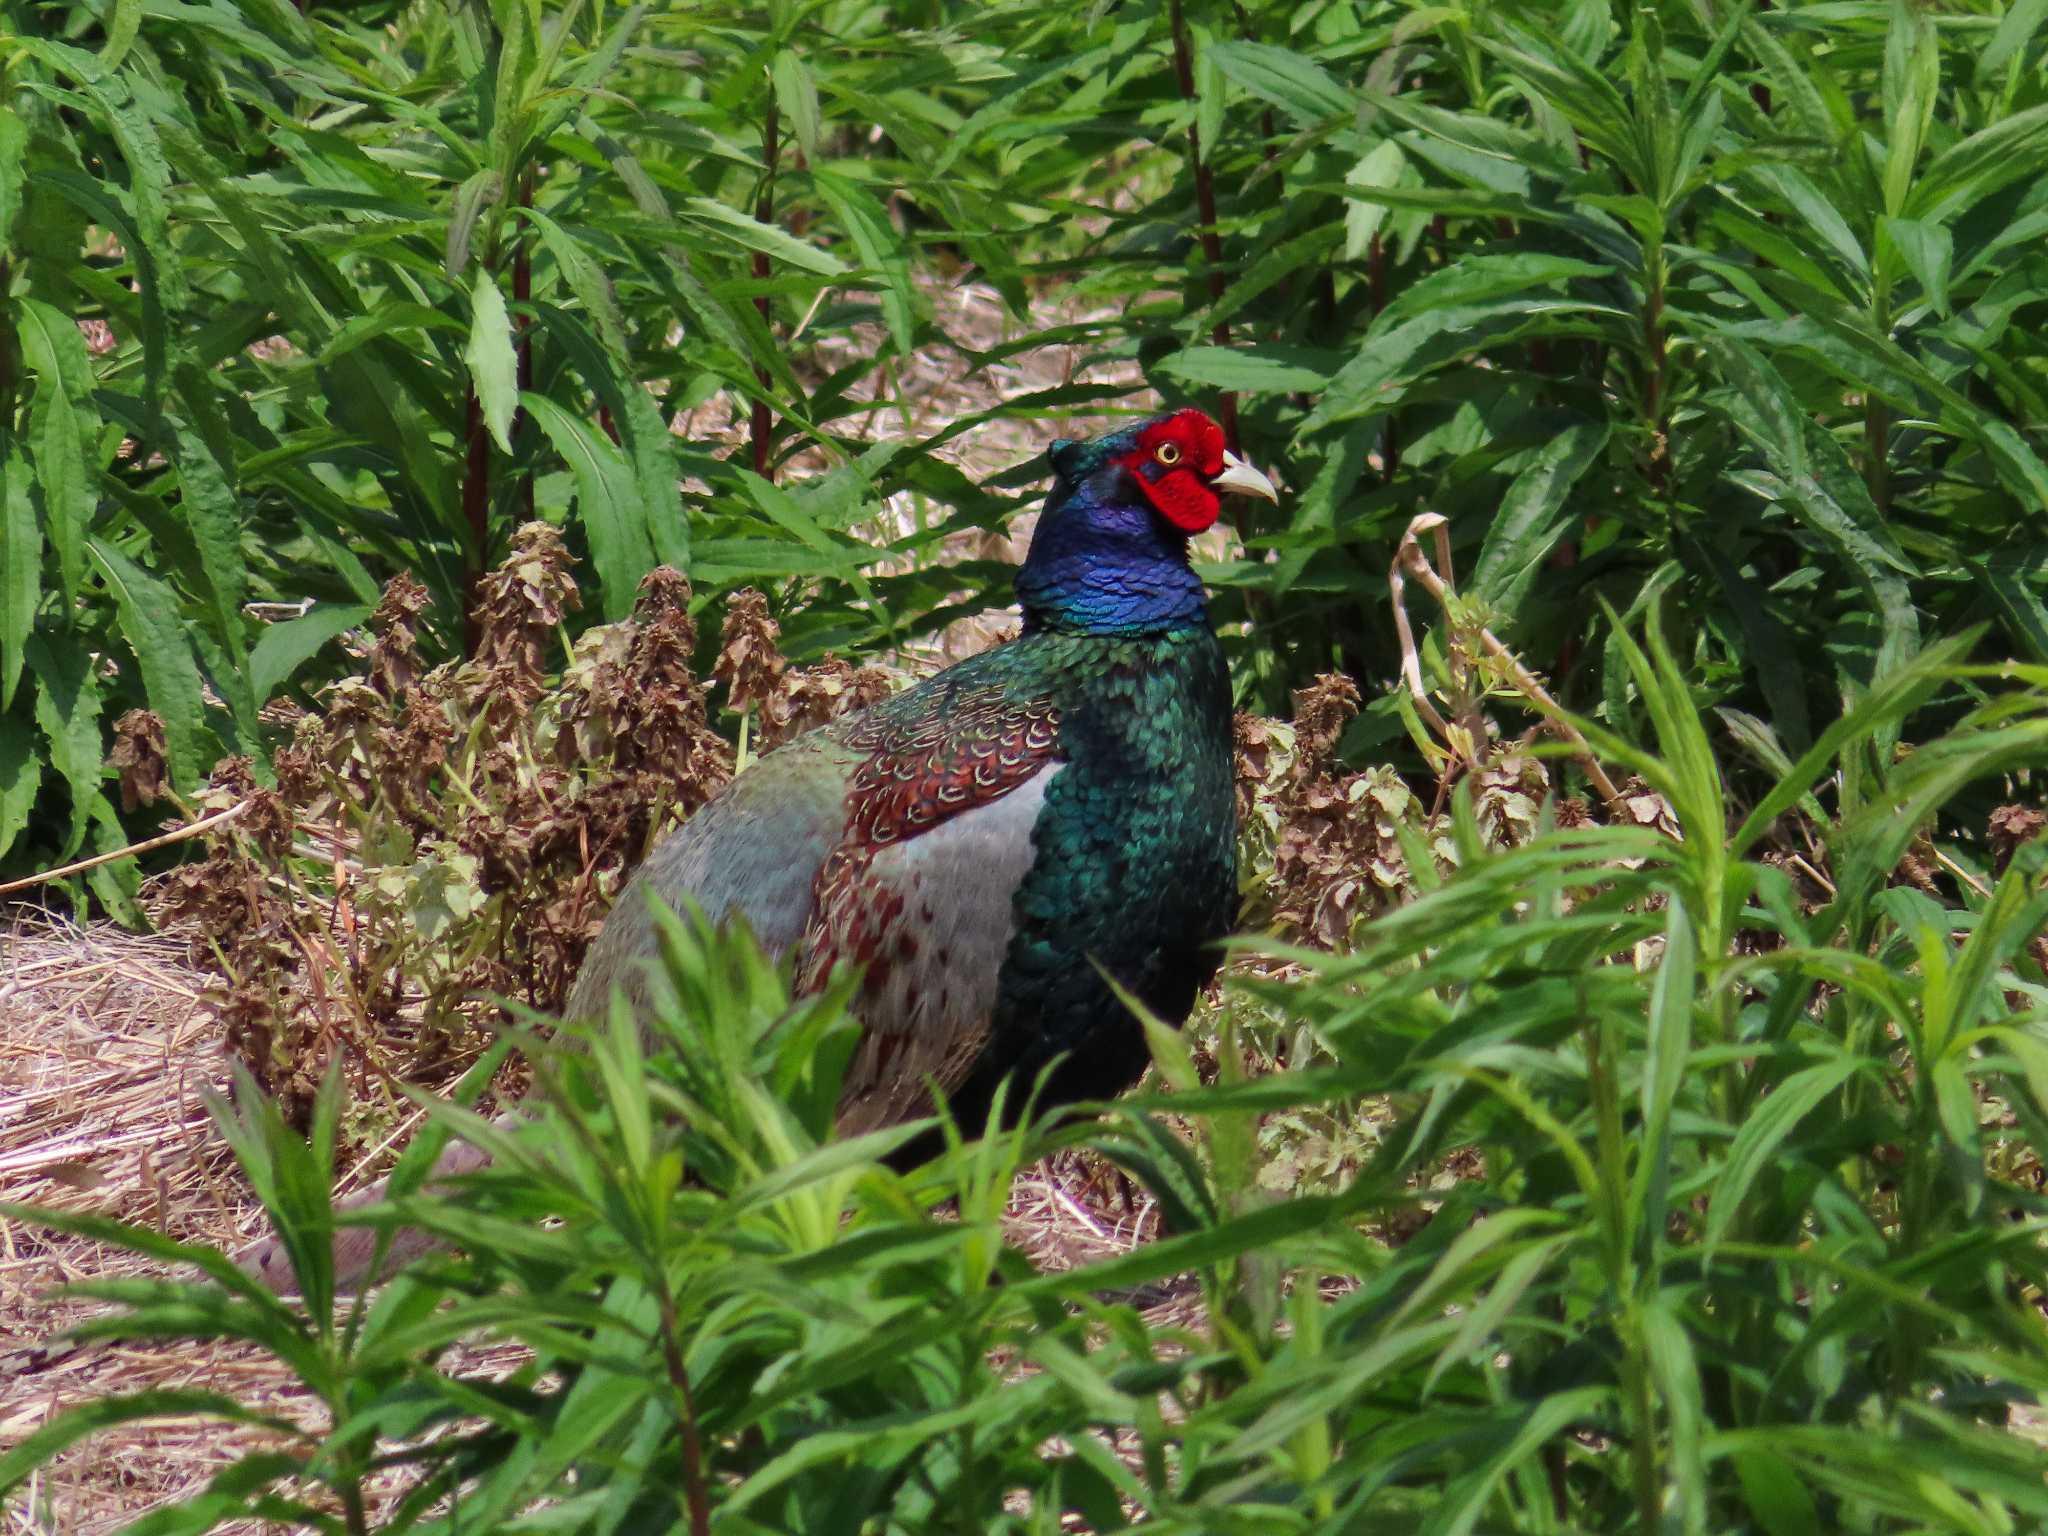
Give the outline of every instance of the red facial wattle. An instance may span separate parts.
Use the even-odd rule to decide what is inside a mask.
[[[1214,524],[1220,512],[1220,498],[1209,482],[1224,469],[1225,438],[1220,427],[1204,413],[1188,408],[1153,424],[1140,437],[1137,446],[1120,459],[1152,507],[1171,525],[1188,534],[1200,533]]]

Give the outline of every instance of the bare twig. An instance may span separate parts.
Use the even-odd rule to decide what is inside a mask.
[[[246,810],[248,801],[151,839],[0,885],[0,896],[60,879],[129,857],[136,856],[189,839],[235,819]]]
[[[1823,889],[1831,899],[1837,895],[1837,888],[1834,882],[1811,862],[1801,855],[1793,854],[1788,856],[1787,862],[1799,870]]]
[[[1417,646],[1405,610],[1405,566],[1412,548],[1421,561],[1415,535],[1426,519],[1418,518],[1409,525],[1390,565],[1389,582],[1393,616],[1402,657],[1402,674],[1419,714],[1456,756],[1460,756],[1448,724],[1437,711],[1429,698],[1422,674]],[[1443,526],[1438,526],[1439,559],[1447,555],[1447,534]],[[1438,517],[1438,525],[1445,521]]]

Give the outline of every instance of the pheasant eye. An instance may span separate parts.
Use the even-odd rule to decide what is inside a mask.
[[[1182,456],[1182,451],[1176,443],[1167,442],[1159,445],[1155,451],[1155,458],[1162,465],[1170,466],[1179,462]]]

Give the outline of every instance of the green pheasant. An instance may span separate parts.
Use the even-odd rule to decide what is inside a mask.
[[[1021,636],[765,756],[661,843],[624,890],[588,956],[565,1011],[573,1018],[601,1013],[615,986],[643,1008],[658,939],[650,899],[694,900],[714,923],[741,916],[770,953],[792,957],[798,991],[815,989],[846,962],[863,971],[851,1008],[864,1029],[839,1101],[840,1128],[854,1134],[929,1114],[936,1083],[963,1128],[979,1129],[1006,1077],[1026,1091],[1052,1065],[1040,1106],[1117,1094],[1140,1076],[1148,1056],[1141,1028],[1108,978],[1177,1025],[1217,967],[1236,901],[1231,695],[1223,657],[1188,557],[1188,539],[1215,522],[1223,492],[1276,497],[1268,479],[1226,451],[1221,428],[1189,408],[1087,442],[1057,441],[1049,454],[1055,479],[1016,584],[1025,620]],[[336,1252],[339,1272],[359,1279],[374,1239],[357,1231]],[[283,1258],[272,1249],[251,1265],[277,1281]],[[441,1172],[477,1165],[480,1154],[456,1148]],[[931,1148],[914,1141],[897,1159],[912,1162]]]

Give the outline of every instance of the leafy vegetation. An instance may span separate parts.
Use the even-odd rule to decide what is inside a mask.
[[[282,1305],[213,1255],[120,1235],[207,1278],[99,1285],[98,1335],[244,1338],[290,1364],[332,1425],[278,1433],[155,1530],[255,1515],[322,1529],[1045,1530],[1993,1533],[2048,1524],[2035,1439],[2048,1373],[2040,1191],[2048,1080],[2038,768],[2047,744],[2048,10],[2033,0],[1802,5],[1035,4],[332,6],[27,3],[0,19],[0,859],[12,873],[121,844],[161,812],[252,804],[178,880],[245,1001],[242,1054],[314,1135],[310,1148],[256,1095],[219,1117],[297,1260],[307,1305]],[[436,1227],[465,1248],[357,1304],[325,1274],[332,1158],[352,1115],[302,1027],[330,1004],[403,1076],[445,1074],[475,1053],[480,985],[547,1009],[618,868],[755,744],[837,705],[862,660],[1006,596],[997,566],[936,559],[950,534],[1002,526],[1033,470],[973,487],[939,452],[979,417],[918,437],[875,430],[911,354],[952,348],[974,365],[1073,340],[1219,412],[1290,493],[1208,567],[1238,684],[1249,867],[1247,963],[1191,1041],[1156,1032],[1159,1094],[965,1145],[907,1177],[827,1128],[850,1030],[835,996],[791,1003],[758,956],[675,923],[658,1051],[617,1022],[579,1054],[532,1049],[552,1104],[516,1133],[443,1109],[369,1224]],[[1117,1162],[1164,1213],[1166,1236],[1115,1260],[1038,1275],[997,1224],[1014,1170],[1077,1145]],[[83,1407],[0,1459],[0,1488],[100,1425],[239,1405],[160,1393]],[[929,285],[972,275],[1011,307],[1016,339],[975,353],[934,324]],[[459,1127],[501,1154],[456,1200],[417,1192],[437,1135]],[[482,1331],[533,1351],[509,1382],[451,1376],[447,1346]],[[1071,383],[999,407],[1052,434],[1105,390]],[[1194,1322],[1146,1315],[1143,1287],[1191,1274],[1204,1304]],[[133,919],[134,869],[111,864],[70,891]],[[313,944],[351,877],[364,940],[345,955]],[[1436,600],[1409,616],[1386,561]]]
[[[443,1106],[397,1181],[412,1192],[442,1131],[457,1127],[499,1156],[457,1199],[409,1193],[350,1220],[421,1224],[461,1241],[470,1256],[411,1271],[367,1304],[334,1297],[328,1252],[337,1081],[320,1094],[310,1148],[261,1094],[217,1114],[290,1246],[307,1302],[302,1314],[213,1254],[76,1216],[58,1223],[202,1266],[207,1278],[85,1285],[118,1306],[86,1333],[247,1338],[291,1364],[335,1425],[243,1456],[191,1510],[195,1525],[241,1513],[348,1531],[512,1528],[540,1500],[550,1530],[1060,1530],[1063,1511],[1096,1530],[1965,1531],[2019,1527],[2048,1515],[2037,1446],[2006,1429],[2048,1372],[2037,1160],[2048,1053],[2035,1029],[2044,987],[2021,953],[2047,913],[2037,844],[1999,873],[1967,869],[1962,910],[1887,881],[1924,813],[1969,778],[2038,756],[2048,729],[2037,692],[2000,697],[1887,774],[1867,749],[1945,682],[1961,646],[1932,647],[1837,724],[1732,831],[1707,736],[1657,630],[1623,653],[1657,727],[1657,755],[1603,740],[1674,807],[1684,838],[1637,826],[1554,830],[1486,857],[1463,790],[1453,822],[1463,863],[1299,982],[1246,984],[1311,1027],[1324,1056],[1292,1072],[1202,1086],[1185,1043],[1161,1029],[1154,1044],[1170,1095],[1107,1106],[1103,1122],[992,1135],[905,1179],[874,1161],[916,1126],[840,1143],[829,1127],[854,1032],[837,993],[794,1004],[749,946],[671,923],[661,1036],[646,1055],[623,1008],[582,1054],[538,1053],[553,1107],[515,1134]],[[999,1221],[1013,1171],[1050,1148],[1080,1141],[1129,1168],[1162,1205],[1168,1237],[1106,1262],[1041,1276],[1003,1242]],[[1397,1109],[1373,1156],[1334,1193],[1262,1191],[1255,1118],[1371,1094]],[[1834,895],[1816,907],[1765,849],[1774,820],[1833,778]],[[148,1393],[78,1409],[0,1460],[0,1486],[77,1436],[137,1414],[241,1411],[205,1394]],[[507,1381],[451,1379],[437,1357],[477,1330],[529,1344],[533,1362]],[[1208,1305],[1202,1327],[1147,1326],[1129,1289],[1192,1271]],[[1454,1153],[1478,1170],[1443,1190],[1417,1178]],[[372,1499],[371,1473],[395,1467],[404,1488]]]

